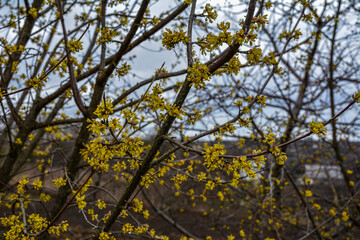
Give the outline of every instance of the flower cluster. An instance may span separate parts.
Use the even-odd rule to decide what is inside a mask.
[[[203,9],[203,14],[205,17],[205,21],[207,21],[211,23],[213,23],[214,19],[215,21],[218,15],[216,10],[212,7],[211,6],[208,2],[205,6],[204,11]]]
[[[171,116],[179,119],[180,120],[184,119],[181,117],[185,114],[182,109],[179,109],[176,105],[172,105],[168,104],[164,107],[167,109],[167,113]]]
[[[186,44],[188,40],[187,38],[186,31],[180,28],[179,31],[173,30],[175,31],[169,30],[171,29],[166,28],[164,33],[162,35],[162,44],[166,49],[170,50],[174,48],[176,44],[180,43]]]
[[[259,62],[260,62],[262,54],[262,49],[257,47],[253,47],[255,48],[250,49],[247,55],[246,56],[247,60],[249,65],[254,65],[258,63]]]
[[[23,45],[19,45],[19,47],[17,44],[9,45],[5,44],[5,48],[9,53],[20,52],[24,52],[25,48]]]
[[[196,89],[199,89],[205,87],[205,81],[209,81],[211,77],[209,73],[208,67],[204,64],[203,64],[198,61],[196,61],[192,67],[188,67],[188,78],[190,82],[194,85]]]
[[[253,157],[253,161],[257,166],[258,169],[261,169],[263,164],[265,164],[265,161],[266,159],[264,155],[259,155],[261,156],[257,156]],[[255,151],[257,150],[253,150],[252,154],[253,152],[253,154],[257,154],[261,152],[261,150]]]
[[[17,186],[17,193],[23,195],[25,194],[26,190],[26,186],[29,182],[29,178],[26,177],[22,180],[20,180]]]
[[[110,129],[122,131],[123,127],[119,124],[119,119],[112,119],[106,123],[102,123],[102,121],[98,121],[92,120],[89,128],[92,133],[97,135],[97,137],[89,142],[81,151],[81,155],[83,156],[83,160],[88,162],[90,166],[97,170],[101,172],[107,172],[109,168],[109,160],[116,156],[119,157],[123,157],[127,154],[133,157],[130,161],[131,166],[135,166],[136,169],[138,165],[136,158],[140,156],[144,149],[142,146],[143,144],[140,137],[128,137],[125,130],[121,135],[122,141],[116,144],[112,144],[110,141],[105,139],[103,140],[101,135],[105,133]],[[123,111],[123,117],[126,121],[130,123],[136,124],[130,126],[135,129],[137,123],[136,116],[128,108]],[[118,170],[125,169],[126,165],[125,167],[122,163],[116,163],[113,168]]]
[[[270,65],[274,65],[278,64],[278,61],[276,59],[276,54],[275,52],[271,52],[269,53],[264,57],[263,57],[261,61],[266,64]]]
[[[358,91],[351,97],[358,103],[360,103],[360,91]]]
[[[68,41],[67,45],[69,48],[71,52],[78,52],[83,49],[83,46],[81,41],[80,40],[70,39],[72,40]]]
[[[58,226],[54,226],[50,227],[48,231],[50,234],[54,234],[55,235],[60,236],[61,231],[62,232],[66,232],[69,225],[67,221],[65,220],[66,221],[62,221]]]
[[[54,179],[53,180],[53,184],[58,188],[59,188],[66,185],[66,180],[61,177],[60,178]]]
[[[219,168],[223,165],[223,158],[219,157],[227,152],[226,151],[224,148],[224,145],[219,143],[215,144],[212,146],[208,146],[206,142],[204,145],[205,154],[204,155],[204,165],[207,167],[208,171],[213,171]]]
[[[286,30],[285,30],[281,33],[280,34],[278,38],[280,40],[284,38],[286,39],[293,38],[297,40],[299,39],[299,38],[302,34],[302,32],[298,29],[294,31],[293,35],[291,35],[291,32]]]
[[[265,107],[266,106],[266,102],[267,98],[266,96],[257,96],[257,100],[258,98],[257,102],[261,104],[263,104],[261,105]]]
[[[273,155],[275,158],[277,162],[277,164],[282,165],[284,164],[287,159],[287,156],[285,152],[281,152],[280,148],[276,146],[274,146],[269,149],[269,150]]]
[[[182,182],[186,181],[189,178],[185,175],[179,174],[175,174],[177,175],[170,179],[174,182],[174,185],[176,189],[176,190],[180,190],[180,186]]]
[[[124,62],[121,66],[121,67],[116,70],[116,74],[120,77],[121,76],[126,76],[129,72],[131,70],[131,66],[128,64],[126,63],[128,62]]]
[[[101,234],[100,232],[99,239],[100,240],[115,240],[117,239],[113,236],[111,236],[111,233],[102,232]]]
[[[143,107],[146,107],[155,112],[158,110],[164,111],[165,109],[166,100],[165,99],[161,94],[163,93],[162,88],[160,84],[155,84],[155,85],[152,89],[151,93],[145,95],[144,100],[143,102],[145,106]]]
[[[39,87],[41,87],[45,85],[45,82],[47,82],[47,77],[44,77],[40,75],[37,75],[37,76],[31,79],[26,81],[25,84],[28,87],[34,87],[32,88],[37,89]]]
[[[324,126],[322,122],[315,121],[314,118],[311,123],[310,122],[309,127],[311,132],[320,136],[322,135],[326,135],[327,133],[327,131]]]
[[[6,227],[10,227],[10,228],[7,232],[3,233],[4,239],[21,239],[21,234],[24,229],[24,224],[19,220],[20,216],[12,215],[8,216],[10,217],[1,217],[0,219],[2,226]]]
[[[100,106],[99,104],[97,108],[94,112],[95,115],[100,119],[108,119],[109,117],[113,112],[113,106],[111,100],[109,98],[104,101],[101,101]]]
[[[103,200],[99,199],[98,199],[95,205],[100,209],[105,209],[106,208],[106,204]]]
[[[41,217],[39,214],[31,214],[28,219],[28,222],[31,227],[31,231],[34,233],[38,233],[42,230],[48,226],[48,223],[46,219]]]
[[[195,108],[194,107],[193,112],[194,113],[188,114],[187,124],[188,123],[192,125],[196,125],[194,124],[199,121],[202,118],[203,114],[202,116],[202,111]]]
[[[37,18],[38,13],[36,9],[37,8],[32,7],[28,12],[34,19]]]
[[[270,130],[270,133],[268,134],[264,134],[264,138],[265,137],[263,141],[265,143],[269,144],[271,146],[275,143],[276,139],[276,135]]]
[[[124,233],[129,233],[133,232],[134,228],[134,226],[132,224],[128,223],[127,223],[123,225],[122,230]]]
[[[200,50],[203,55],[206,55],[207,53],[212,51],[223,45],[225,43],[229,45],[231,44],[234,38],[230,31],[228,31],[230,27],[230,23],[223,21],[219,23],[218,22],[217,27],[220,31],[217,35],[212,33],[207,34],[206,37],[200,38],[198,38],[198,42],[200,45]]]
[[[111,29],[107,27],[106,28],[102,28],[101,30],[101,34],[99,38],[96,41],[99,45],[103,43],[108,43],[112,41],[114,37],[118,35],[118,32]]]

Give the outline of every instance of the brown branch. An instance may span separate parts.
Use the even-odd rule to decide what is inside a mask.
[[[101,23],[101,30],[104,31],[106,26],[106,10],[107,0],[102,0],[101,3],[101,17],[100,15]],[[100,65],[100,71],[104,71],[103,70],[105,66],[105,61],[106,47],[106,43],[104,42],[102,42],[101,47]]]
[[[60,20],[62,27],[64,39],[65,44],[64,45],[67,57],[67,63],[69,71],[70,80],[70,84],[72,89],[75,102],[78,108],[82,113],[85,117],[88,116],[88,112],[82,100],[76,83],[76,79],[74,69],[74,67],[72,63],[70,50],[68,46],[67,47],[68,41],[68,39],[63,15],[63,11],[62,7],[61,0],[57,0],[57,6],[60,13]]]

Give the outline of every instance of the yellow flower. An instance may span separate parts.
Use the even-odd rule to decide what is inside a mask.
[[[320,210],[321,208],[321,206],[319,204],[315,203],[314,202],[313,206],[316,210]]]
[[[96,205],[99,209],[105,209],[106,207],[106,203],[100,199],[98,199]]]
[[[275,142],[276,140],[276,136],[270,129],[270,133],[268,134],[264,134],[265,137],[263,141],[264,142],[272,146]]]
[[[148,230],[149,226],[148,224],[144,224],[144,225],[137,227],[134,231],[135,233],[140,234],[146,232]]]
[[[334,208],[331,208],[329,211],[330,215],[334,217],[336,216],[336,212]]]
[[[59,188],[66,185],[66,180],[61,177],[58,178],[53,180],[52,180],[54,185]]]
[[[98,106],[94,113],[98,118],[103,119],[108,119],[110,114],[114,113],[113,112],[113,107],[112,102],[110,98],[107,98],[105,102],[103,101],[102,100],[99,106],[98,104]]]
[[[150,214],[148,210],[144,210],[143,213],[142,213],[144,218],[147,219],[150,217]]]
[[[112,41],[114,37],[118,35],[118,32],[107,27],[101,29],[101,34],[99,38],[96,41],[99,45],[103,43],[108,43]],[[97,31],[99,31],[98,28]]]
[[[102,232],[101,234],[100,232],[99,239],[100,240],[114,240],[117,239],[113,236],[109,236],[112,234],[110,233]]]
[[[306,190],[305,193],[305,197],[308,198],[313,196],[312,192],[310,190]]]
[[[24,178],[24,179],[19,181],[19,185],[18,183],[17,190],[18,194],[20,194],[24,195],[26,190],[25,189],[26,184],[30,183],[29,182],[29,178],[25,177]]]
[[[343,211],[342,214],[342,219],[345,223],[346,222],[349,220],[349,216],[346,211]]]
[[[234,240],[235,238],[236,237],[232,234],[228,236],[227,235],[227,240]]]
[[[351,97],[358,103],[360,103],[360,91],[358,91]]]
[[[188,78],[190,82],[194,85],[196,89],[199,89],[205,87],[205,81],[209,81],[211,77],[209,74],[209,72],[208,67],[204,64],[203,64],[198,61],[196,61],[193,66],[188,68]]]
[[[171,29],[166,28],[164,33],[162,35],[162,44],[166,49],[170,50],[175,47],[175,45],[181,42],[185,44],[188,40],[186,34],[186,33],[183,29],[179,29],[179,31],[173,30],[175,31],[169,30]]]
[[[32,7],[28,12],[33,18],[37,18],[38,13],[37,12],[36,8]]]
[[[205,17],[205,21],[210,21],[208,22],[213,23],[214,19],[215,21],[218,15],[216,10],[213,7],[212,8],[208,2],[205,6],[204,11],[203,9],[203,14]]]
[[[127,62],[123,63],[121,67],[116,70],[116,72],[119,77],[122,76],[126,76],[131,69],[131,66],[130,66]]]
[[[318,136],[325,135],[327,134],[327,131],[324,126],[322,122],[317,122],[313,119],[311,123],[309,125],[311,133],[312,131],[315,134],[320,135]]]
[[[35,136],[34,134],[29,134],[28,138],[29,138],[30,141],[34,140]]]
[[[69,48],[71,52],[78,52],[83,49],[82,42],[80,40],[70,39],[72,40],[68,41],[67,45]]]
[[[76,200],[78,201],[76,201],[78,205],[78,208],[81,210],[85,208],[87,204],[84,200],[85,199],[85,195],[82,195],[80,194],[76,196]]]
[[[29,223],[31,227],[31,231],[34,233],[39,233],[42,229],[46,228],[48,224],[45,218],[40,217],[40,215],[38,214],[31,214],[28,219],[28,223]]]
[[[134,199],[133,199],[132,203],[133,207],[133,211],[137,213],[137,212],[141,212],[143,208],[143,202],[140,200],[136,198]]]
[[[68,221],[62,221],[59,226],[54,226],[50,227],[48,231],[50,234],[54,234],[55,235],[60,236],[61,231],[62,232],[66,232],[69,225],[67,222]]]
[[[222,192],[220,190],[217,194],[217,195],[220,200],[220,201],[224,201],[224,196]]]
[[[34,87],[32,88],[37,89],[39,87],[41,87],[45,85],[45,82],[47,82],[47,77],[43,77],[42,75],[37,75],[37,76],[31,79],[26,81],[25,84],[25,85],[29,87]]]
[[[127,223],[123,225],[122,230],[124,233],[128,233],[133,232],[134,228],[134,226],[133,226],[129,223]]]
[[[200,172],[197,176],[197,180],[200,181],[202,181],[206,179],[207,177],[206,178],[206,173],[202,172]]]
[[[40,198],[43,202],[47,202],[50,201],[51,197],[50,195],[43,193],[40,194]]]
[[[33,183],[34,188],[37,190],[38,190],[43,187],[43,183],[42,182],[38,177]]]

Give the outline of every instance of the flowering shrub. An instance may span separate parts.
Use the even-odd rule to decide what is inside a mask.
[[[345,239],[356,239],[358,233],[359,199],[357,189],[360,178],[357,155],[358,145],[348,139],[359,140],[359,91],[352,93],[350,89],[358,89],[360,39],[355,19],[360,8],[358,1],[292,1],[285,4],[281,1],[240,1],[236,4],[204,2],[188,0],[168,1],[129,0],[89,1],[34,1],[6,1],[0,4],[0,9],[8,14],[1,15],[0,60],[1,90],[0,185],[1,237],[5,239],[71,239],[75,238],[106,239],[260,239],[306,238],[331,239],[340,236]]]

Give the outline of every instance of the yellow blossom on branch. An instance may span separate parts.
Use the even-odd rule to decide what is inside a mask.
[[[70,40],[67,44],[67,45],[71,51],[72,52],[78,52],[83,49],[82,42],[79,40],[71,39],[73,40]]]
[[[351,97],[358,103],[360,103],[360,91],[358,91]]]
[[[118,35],[118,32],[107,27],[102,29],[101,30],[101,34],[100,36],[96,41],[99,45],[103,43],[108,43],[112,41],[114,37]],[[97,31],[99,31],[98,29]]]
[[[106,204],[103,200],[99,199],[98,199],[95,205],[100,209],[105,209],[106,208]]]
[[[28,219],[28,223],[29,223],[31,227],[31,231],[34,233],[38,233],[43,229],[47,227],[48,223],[46,219],[39,216],[41,215],[38,214],[31,214]]]
[[[209,81],[211,77],[209,74],[209,72],[208,67],[204,64],[203,64],[198,61],[196,61],[192,67],[188,67],[188,78],[190,82],[194,85],[196,89],[199,89],[205,87],[205,81]]]
[[[37,18],[38,13],[36,9],[37,8],[32,7],[28,12],[33,18]]]
[[[133,232],[134,228],[134,226],[129,223],[127,223],[123,225],[122,230],[125,234],[126,233]]]
[[[308,198],[313,196],[312,192],[309,190],[305,190],[305,197]]]
[[[327,133],[327,131],[324,126],[322,122],[317,122],[319,121],[312,120],[312,121],[309,125],[311,133],[312,132],[320,136],[322,135],[326,135]]]
[[[176,30],[173,31],[167,28],[166,28],[164,33],[162,35],[162,44],[166,49],[170,50],[175,47],[175,45],[181,42],[182,43],[186,44],[188,40],[187,38],[186,31],[180,28],[177,32]]]
[[[114,240],[117,239],[113,236],[111,236],[111,233],[102,232],[101,234],[100,232],[99,239],[100,240]]]
[[[33,183],[34,188],[37,190],[38,190],[43,187],[43,183],[42,182],[38,177]]]
[[[205,21],[209,21],[207,22],[213,23],[214,19],[215,21],[218,15],[216,10],[208,3],[205,5],[204,11],[203,9],[203,14],[205,17]]]
[[[39,87],[43,87],[47,81],[47,77],[44,77],[40,75],[37,76],[31,79],[26,81],[25,84],[28,87],[34,87],[32,88],[37,89]]]
[[[66,185],[66,180],[61,177],[60,178],[54,179],[53,182],[54,185],[59,188]]]

